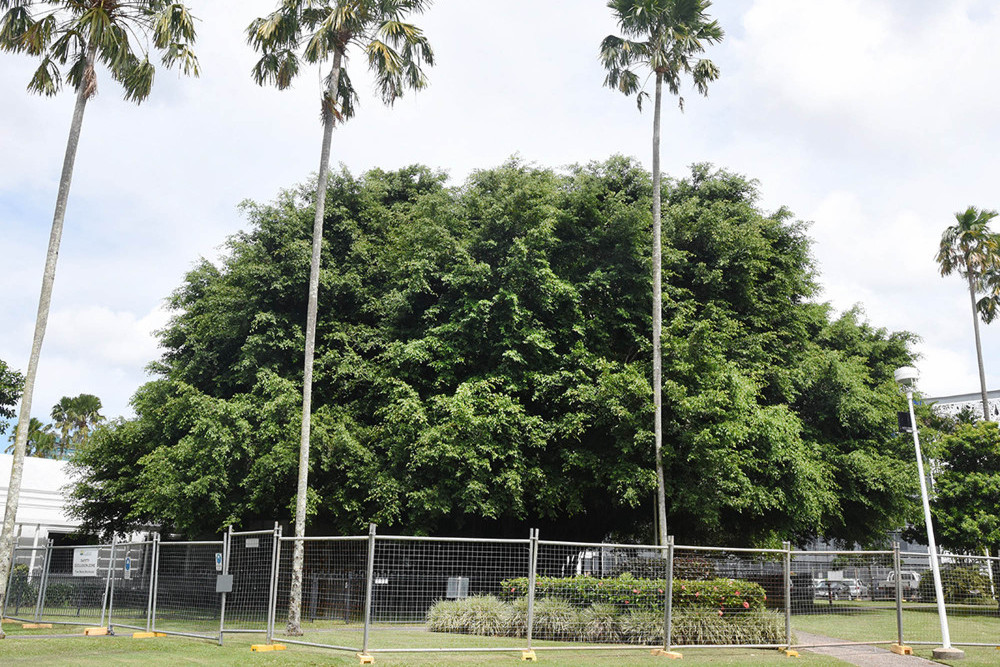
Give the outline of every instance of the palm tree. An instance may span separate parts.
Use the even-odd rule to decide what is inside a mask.
[[[1000,310],[1000,237],[988,229],[989,222],[998,215],[994,210],[979,210],[971,206],[964,211],[955,214],[956,224],[948,227],[943,233],[936,258],[942,277],[957,272],[966,279],[970,292],[984,420],[990,421],[990,415],[979,327],[980,315],[987,324],[995,319]],[[977,299],[978,294],[985,294],[982,298]]]
[[[285,0],[268,16],[255,19],[247,29],[248,42],[262,54],[252,73],[258,85],[273,84],[280,89],[288,88],[299,71],[299,48],[305,62],[323,67],[329,58],[331,63],[321,101],[323,135],[316,189],[305,340],[302,412],[294,537],[303,538],[305,534],[309,457],[312,379],[315,342],[321,245],[330,151],[334,125],[353,116],[356,95],[346,69],[348,53],[353,46],[365,54],[382,100],[391,105],[408,87],[416,90],[427,86],[422,64],[433,65],[433,54],[421,30],[403,19],[410,13],[423,13],[430,0]],[[289,601],[288,634],[300,634],[300,612],[304,543],[299,538],[294,544],[292,579]]]
[[[75,436],[73,446],[85,446],[89,441],[90,434],[95,426],[106,419],[100,413],[102,406],[101,400],[96,395],[86,394],[81,394],[73,399],[73,412]]]
[[[178,63],[183,73],[198,75],[198,62],[191,48],[195,37],[194,20],[183,3],[152,0],[0,0],[0,50],[40,57],[40,64],[27,86],[29,91],[51,96],[60,91],[64,77],[77,94],[62,168],[44,271],[33,339],[20,407],[9,488],[0,543],[0,579],[5,597],[13,546],[13,533],[23,471],[23,460],[29,431],[31,406],[39,356],[46,328],[64,219],[85,107],[97,90],[96,64],[101,63],[124,89],[126,99],[139,103],[149,95],[156,67],[149,60],[150,47],[160,52],[162,63],[168,67]]]
[[[639,110],[648,94],[643,89],[636,68],[648,69],[655,77],[653,125],[653,200],[652,207],[653,229],[652,250],[653,314],[653,380],[655,457],[657,480],[657,501],[658,535],[660,544],[665,544],[667,534],[665,488],[662,447],[662,379],[661,342],[662,314],[660,124],[662,89],[665,83],[671,94],[676,95],[683,112],[684,99],[680,92],[683,75],[690,75],[697,91],[707,96],[709,82],[718,79],[719,69],[709,60],[698,57],[707,46],[721,41],[724,34],[717,21],[708,19],[707,11],[711,5],[710,0],[611,0],[607,5],[614,13],[624,36],[608,35],[601,44],[600,56],[607,73],[605,85],[630,96],[636,93]]]
[[[53,454],[56,446],[56,437],[51,424],[44,424],[39,420],[32,417],[29,424],[28,435],[25,452],[25,456],[33,456],[47,458]],[[12,453],[16,437],[13,433],[9,439],[11,444],[3,453]]]
[[[63,396],[60,400],[52,409],[50,415],[55,427],[59,431],[58,442],[58,453],[60,458],[63,456],[71,441],[75,424],[75,412],[72,398]]]

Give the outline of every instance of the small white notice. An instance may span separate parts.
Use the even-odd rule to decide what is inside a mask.
[[[124,563],[124,570],[123,577],[126,581],[131,579],[131,573],[132,565],[131,558],[127,556]]]
[[[215,570],[221,572],[222,570],[223,559],[222,554],[217,552],[215,555]]]
[[[259,548],[259,538],[247,538],[245,544],[245,548]]]
[[[75,548],[73,555],[72,575],[75,577],[96,577],[98,574],[98,561],[99,549],[83,548]]]

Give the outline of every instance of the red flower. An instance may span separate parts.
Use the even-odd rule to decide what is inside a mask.
[[[624,604],[629,604],[629,600],[627,599],[625,599],[624,602]]]
[[[633,594],[638,594],[639,592],[637,588],[633,588],[632,590]]]
[[[700,596],[700,592],[698,591],[695,592],[695,597],[696,597]]]
[[[736,596],[740,596],[740,592],[737,590],[735,593]]]
[[[513,587],[510,589],[512,593],[516,591],[517,590]]]
[[[743,607],[745,608],[749,608],[749,603],[746,601],[743,602]]]
[[[658,592],[662,594],[663,592],[664,594],[664,590],[661,588],[662,589],[658,589]]]
[[[763,596],[763,600],[767,601],[767,597],[765,593]]]
[[[718,614],[720,617],[723,616],[723,611],[721,608],[718,612]]]

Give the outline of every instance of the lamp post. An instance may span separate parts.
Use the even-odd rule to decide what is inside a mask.
[[[964,651],[952,647],[946,613],[937,549],[933,529],[927,488],[916,420],[914,411],[913,394],[919,372],[914,367],[901,367],[894,372],[894,378],[907,398],[911,427],[916,454],[921,495],[928,542],[928,549],[934,585],[943,646],[933,650],[933,658],[938,659],[956,659],[964,657]]]

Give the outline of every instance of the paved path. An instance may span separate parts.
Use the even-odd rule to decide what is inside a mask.
[[[850,646],[825,646],[797,649],[834,657],[859,667],[898,667],[939,666],[942,664],[915,656],[901,656],[879,646],[857,645]],[[843,640],[797,631],[795,635],[799,644],[822,644],[835,643]]]

